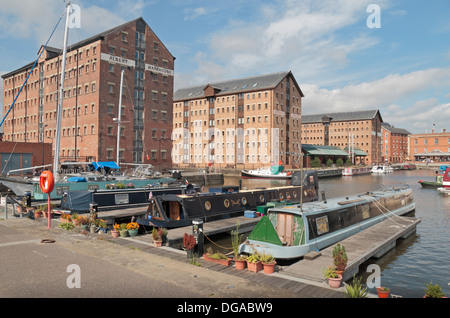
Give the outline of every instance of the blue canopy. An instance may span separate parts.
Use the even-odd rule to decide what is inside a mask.
[[[116,169],[120,169],[120,167],[114,162],[92,162],[93,167],[94,165],[95,170],[98,170],[104,168]]]
[[[85,178],[81,177],[70,177],[69,179],[68,177],[68,182],[87,182],[87,180]]]

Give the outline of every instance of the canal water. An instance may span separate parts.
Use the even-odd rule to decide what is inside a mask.
[[[435,170],[412,170],[410,171],[395,171],[389,174],[334,177],[319,179],[319,192],[324,191],[328,198],[383,189],[387,187],[398,186],[407,184],[412,188],[416,207],[415,216],[421,220],[417,228],[416,234],[404,240],[381,258],[377,260],[370,260],[360,268],[358,276],[362,277],[364,284],[371,273],[367,273],[368,264],[378,264],[381,269],[381,285],[390,287],[392,294],[408,298],[423,297],[426,286],[430,281],[441,286],[445,295],[450,297],[450,196],[443,195],[435,189],[426,189],[421,187],[418,180],[435,180]],[[262,187],[274,187],[288,185],[290,181],[286,180],[274,180],[242,179],[242,186],[250,189]],[[214,239],[214,243],[204,244],[219,250],[230,251],[231,241],[229,237]],[[241,177],[224,177],[224,185],[238,185]],[[369,289],[373,293],[377,292],[373,289]]]

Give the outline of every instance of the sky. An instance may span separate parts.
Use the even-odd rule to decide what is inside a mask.
[[[81,29],[70,29],[69,45],[138,17],[142,17],[176,59],[174,73],[175,89],[244,77],[260,75],[283,71],[291,71],[305,96],[302,100],[302,114],[309,114],[379,109],[383,121],[399,128],[403,128],[414,134],[430,133],[433,128],[438,132],[450,131],[450,7],[449,0],[244,0],[73,0],[81,8]],[[65,9],[65,0],[0,0],[0,76],[35,60],[40,46],[45,44]],[[62,48],[64,19],[58,26],[48,45]]]

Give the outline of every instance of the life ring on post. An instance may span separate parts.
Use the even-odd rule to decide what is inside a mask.
[[[43,193],[50,193],[53,191],[54,185],[54,178],[52,173],[53,172],[45,170],[47,171],[43,171],[40,176],[40,187]]]

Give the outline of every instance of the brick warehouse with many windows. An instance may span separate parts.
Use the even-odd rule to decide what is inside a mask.
[[[301,98],[303,94],[293,75],[290,71],[207,84],[200,86],[179,89],[174,93],[173,116],[173,145],[172,156],[173,164],[179,167],[207,167],[212,164],[216,167],[226,168],[247,169],[265,167],[281,162],[287,167],[300,167]]]
[[[172,166],[170,153],[171,149],[173,81],[174,57],[141,17],[69,46],[67,51],[66,70],[61,119],[61,135],[60,156],[62,161],[116,161],[117,143],[119,95],[122,69],[124,69],[124,81],[122,99],[121,134],[120,141],[120,162],[139,163],[149,163],[162,168]],[[56,113],[59,97],[59,81],[61,69],[62,50],[46,47],[36,66],[32,71],[26,84],[4,123],[4,140],[15,142],[37,142],[52,143],[56,135]],[[3,91],[3,113],[6,114],[18,92],[32,68],[34,62],[1,76],[4,82]]]

